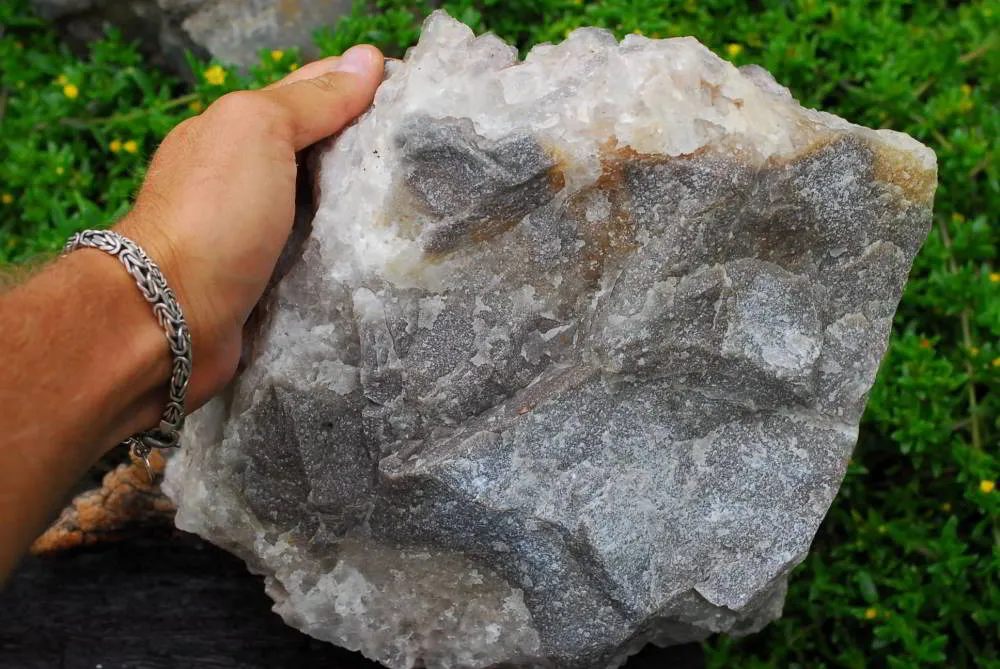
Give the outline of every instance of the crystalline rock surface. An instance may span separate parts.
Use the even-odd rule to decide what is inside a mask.
[[[227,392],[191,417],[182,452],[170,462],[165,488],[178,505],[177,524],[235,553],[266,578],[266,589],[287,624],[396,668],[617,667],[646,643],[677,644],[721,632],[749,634],[780,615],[788,573],[804,556],[843,476],[911,262],[929,229],[937,170],[933,152],[902,133],[858,127],[829,114],[802,108],[764,69],[727,64],[692,38],[657,40],[580,28],[559,45],[539,45],[520,63],[516,50],[492,35],[478,37],[440,11],[429,18],[420,41],[382,84],[370,112],[319,151],[316,217],[304,231],[283,277],[265,299],[252,360]]]

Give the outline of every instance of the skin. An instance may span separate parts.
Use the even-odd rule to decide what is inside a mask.
[[[367,108],[382,77],[383,57],[373,46],[357,46],[340,57],[313,62],[264,90],[234,92],[219,99],[202,114],[177,125],[158,148],[132,211],[113,228],[137,242],[160,267],[181,304],[192,332],[193,370],[185,408],[191,412],[225,387],[235,373],[241,352],[243,326],[265,287],[293,224],[297,152],[341,129]],[[150,307],[117,259],[95,249],[81,249],[52,263],[0,297],[0,580],[4,582],[28,546],[65,502],[71,488],[101,456],[127,436],[157,425],[165,402],[171,362],[167,343]]]

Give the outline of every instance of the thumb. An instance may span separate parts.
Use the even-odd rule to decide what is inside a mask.
[[[297,71],[295,80],[259,91],[285,112],[295,150],[300,150],[340,130],[365,110],[370,104],[383,75],[384,57],[377,48],[367,45],[360,45],[351,48],[340,57],[327,62],[313,63],[313,67],[328,63],[328,67],[311,78],[303,78]]]

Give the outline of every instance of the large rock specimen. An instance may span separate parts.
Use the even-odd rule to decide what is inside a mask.
[[[780,615],[788,572],[802,559],[840,484],[912,259],[929,229],[936,170],[934,153],[902,133],[865,129],[801,106],[761,68],[734,68],[691,38],[656,40],[581,28],[561,44],[537,46],[521,64],[514,48],[436,13],[427,21],[421,41],[380,88],[373,109],[321,152],[317,212],[283,278],[267,298],[252,360],[230,390],[192,418],[184,451],[168,465],[167,489],[178,504],[177,524],[235,552],[265,576],[276,610],[292,626],[396,667],[613,667],[646,643],[675,644],[718,632],[751,633]]]

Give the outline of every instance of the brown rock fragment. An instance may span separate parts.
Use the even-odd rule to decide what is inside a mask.
[[[175,506],[160,490],[158,483],[151,483],[141,462],[120,465],[104,476],[101,487],[80,494],[63,511],[55,522],[32,544],[31,553],[35,555],[48,555],[83,546],[121,540],[139,531],[155,528],[172,528]],[[164,469],[166,460],[155,450],[150,456],[150,466],[155,481]]]

